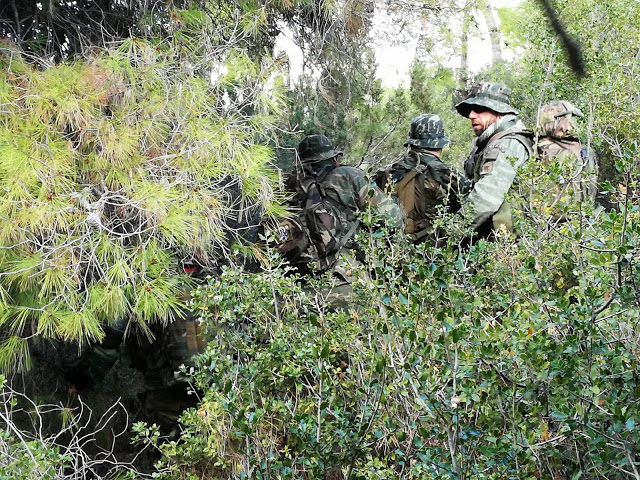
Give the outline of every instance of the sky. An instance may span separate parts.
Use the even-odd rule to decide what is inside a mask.
[[[417,52],[417,48],[423,48],[424,43],[419,40],[420,34],[430,25],[417,17],[413,21],[409,19],[402,32],[393,32],[397,28],[382,9],[376,6],[372,27],[371,36],[374,40],[374,49],[378,68],[377,75],[382,81],[383,86],[392,88],[408,85],[411,65],[417,53],[421,53],[420,57],[426,61],[432,61],[448,67],[458,67],[459,59],[454,58],[447,61],[431,57],[425,52]],[[490,45],[488,37],[488,30],[483,18],[478,18],[478,28],[472,34],[473,41],[469,42],[469,67],[472,73],[476,73],[490,63]],[[289,58],[291,79],[294,83],[301,73],[303,56],[301,51],[294,43],[290,35],[285,30],[279,37],[276,43],[276,53],[283,50]],[[517,7],[523,0],[489,0],[494,7]],[[506,60],[513,56],[513,52],[504,49],[503,54]],[[461,28],[453,20],[448,27],[453,30]],[[437,46],[434,50],[440,50]]]
[[[382,12],[374,16],[372,37],[376,39],[375,50],[376,60],[378,64],[378,75],[385,87],[397,87],[403,85],[408,85],[410,68],[420,45],[418,39],[422,29],[425,28],[419,18],[411,25],[407,26],[406,41],[399,43],[387,41],[383,32],[390,30],[389,23]],[[491,63],[491,50],[487,27],[483,17],[478,19],[477,29],[471,32],[471,36],[469,44],[469,68],[472,73],[477,73]],[[523,0],[490,0],[490,4],[497,8],[518,6]],[[437,55],[431,55],[434,61],[448,67],[459,67],[460,58],[455,58],[448,61],[440,61],[436,59]],[[503,44],[503,54],[506,61],[513,58],[514,52],[505,49]],[[459,29],[460,25],[453,20],[449,26],[453,30]],[[499,19],[496,14],[495,19],[499,26]]]

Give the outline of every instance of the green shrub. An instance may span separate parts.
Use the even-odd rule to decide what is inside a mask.
[[[359,273],[349,310],[334,309],[322,299],[331,287],[331,278],[301,280],[276,267],[253,275],[231,270],[196,292],[193,305],[210,333],[211,343],[192,373],[193,382],[204,393],[198,408],[184,413],[181,439],[167,444],[154,440],[164,452],[163,464],[180,477],[188,473],[198,478],[471,478],[478,479],[573,478],[621,478],[637,469],[640,439],[637,428],[639,408],[637,276],[633,262],[620,262],[608,243],[619,242],[622,229],[627,242],[638,242],[637,214],[602,214],[587,219],[575,214],[569,222],[543,229],[544,212],[521,210],[520,239],[506,237],[459,251],[452,238],[447,248],[412,247],[382,232],[361,236],[370,269]]]

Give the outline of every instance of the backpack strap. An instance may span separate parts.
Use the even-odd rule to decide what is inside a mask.
[[[320,201],[325,205],[325,208],[335,211],[336,208],[349,208],[341,202],[337,205],[331,196],[327,195],[326,190],[322,183],[327,174],[331,169],[327,169],[318,176],[312,175],[306,175],[300,178],[299,183],[306,196],[308,201],[309,190],[313,187],[317,189],[317,193],[320,197]],[[344,235],[337,239],[336,249],[334,253],[324,258],[318,258],[318,263],[323,271],[327,271],[333,268],[337,262],[339,254],[356,232],[360,225],[360,220],[356,217],[348,231]],[[336,232],[339,234],[342,232]],[[344,220],[349,221],[345,218]]]
[[[356,219],[351,227],[341,240],[340,239],[339,246],[339,250],[340,250],[345,247],[345,246],[351,238],[355,233],[360,225],[360,220]]]
[[[526,131],[512,131],[511,129],[507,129],[492,136],[489,140],[485,148],[494,143],[498,140],[505,138],[509,139],[513,139],[517,141],[524,146],[528,153],[529,157],[533,156],[533,148],[531,138],[531,133]]]

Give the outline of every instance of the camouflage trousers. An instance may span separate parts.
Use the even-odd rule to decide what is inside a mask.
[[[206,342],[202,334],[203,328],[195,317],[190,313],[186,318],[177,320],[173,322],[166,327],[166,332],[165,345],[167,356],[172,367],[177,370],[183,364],[188,367],[193,365],[193,357],[198,354],[203,352],[206,346]]]
[[[318,309],[325,309],[329,311],[343,310],[346,311],[354,307],[356,300],[353,285],[359,278],[365,278],[369,275],[363,270],[362,265],[356,258],[351,250],[344,250],[340,255],[336,264],[331,271],[331,280],[329,284],[317,289],[307,286],[305,290],[307,294],[312,296],[317,304]]]

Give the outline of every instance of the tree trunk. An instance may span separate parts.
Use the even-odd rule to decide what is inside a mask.
[[[463,15],[464,15],[463,20],[461,35],[460,58],[460,84],[462,88],[466,87],[469,77],[469,61],[468,57],[469,39],[469,33],[471,22],[471,16],[469,9],[465,9]]]
[[[491,5],[490,0],[483,0],[479,6],[482,11],[488,29],[491,45],[492,65],[502,60],[501,39],[500,31],[496,21],[496,9]]]

